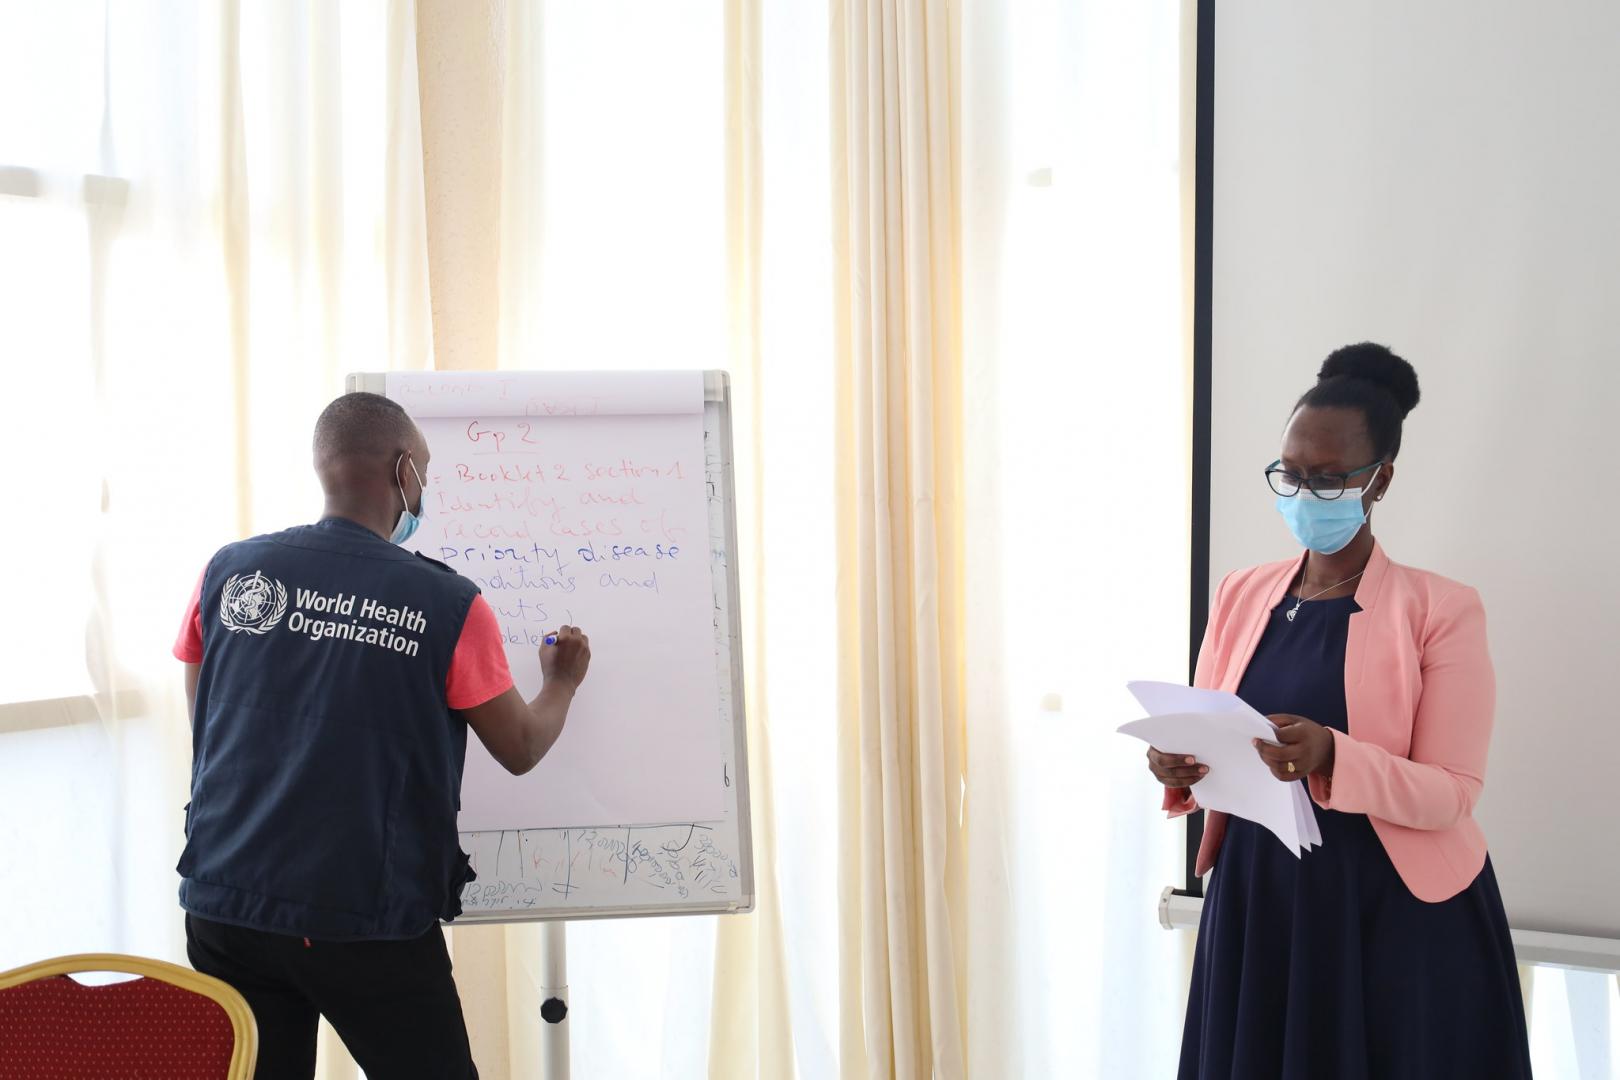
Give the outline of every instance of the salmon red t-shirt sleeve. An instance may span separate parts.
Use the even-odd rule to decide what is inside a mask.
[[[485,599],[480,595],[473,600],[453,654],[446,681],[446,696],[449,707],[458,710],[478,706],[498,696],[514,685],[505,653],[497,618]],[[201,663],[203,656],[200,603],[203,574],[199,575],[171,653],[185,663]]]
[[[514,685],[496,615],[483,596],[479,595],[473,600],[454,651],[446,683],[447,703],[451,709],[466,709],[480,705],[502,694]]]
[[[187,663],[200,663],[203,658],[203,647],[200,612],[200,597],[205,571],[199,574],[177,637],[172,648],[172,654],[178,659]]]

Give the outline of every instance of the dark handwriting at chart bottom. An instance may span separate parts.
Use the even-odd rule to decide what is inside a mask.
[[[728,896],[740,875],[735,860],[714,845],[710,827],[693,825],[672,839],[667,829],[658,830],[656,841],[636,836],[636,829],[565,831],[562,844],[535,845],[519,854],[519,881],[491,877],[494,867],[479,871],[485,880],[471,882],[463,889],[462,902],[466,910],[517,911],[553,906],[583,891],[593,896],[652,888],[676,901],[700,896]]]

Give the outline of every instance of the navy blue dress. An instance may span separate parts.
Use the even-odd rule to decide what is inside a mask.
[[[1431,905],[1415,898],[1401,880],[1366,816],[1313,806],[1324,844],[1297,859],[1268,831],[1244,819],[1230,818],[1204,901],[1180,1060],[1180,1080],[1431,1080],[1439,1077],[1518,1078],[1531,1076],[1521,991],[1505,913],[1490,860],[1468,888],[1447,901]],[[1262,714],[1290,713],[1347,731],[1344,672],[1349,617],[1359,609],[1353,597],[1305,603],[1292,624],[1286,620],[1291,596],[1275,609],[1237,694]]]

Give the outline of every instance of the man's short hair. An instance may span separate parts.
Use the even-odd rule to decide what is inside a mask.
[[[336,398],[321,413],[315,426],[314,451],[317,463],[359,457],[391,457],[410,446],[414,433],[414,423],[400,405],[384,396],[367,392],[351,392]]]

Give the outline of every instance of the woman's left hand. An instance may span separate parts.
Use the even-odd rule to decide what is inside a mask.
[[[1299,780],[1313,773],[1332,776],[1335,745],[1332,730],[1304,717],[1288,714],[1276,714],[1267,718],[1278,727],[1277,746],[1257,738],[1254,743],[1261,758],[1277,779],[1285,781]]]

